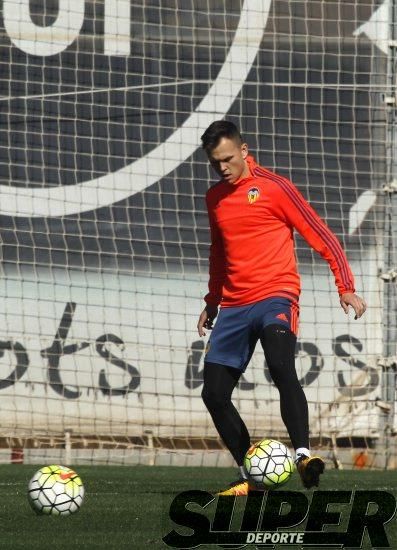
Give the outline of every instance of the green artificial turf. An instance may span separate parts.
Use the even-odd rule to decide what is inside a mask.
[[[38,549],[42,550],[51,549],[105,549],[110,550],[168,548],[161,539],[175,527],[178,532],[192,533],[185,527],[177,527],[169,518],[170,504],[178,493],[189,490],[215,491],[226,486],[235,477],[235,470],[220,468],[145,467],[81,466],[74,467],[85,483],[86,494],[82,509],[74,515],[66,517],[36,516],[27,502],[27,484],[38,466],[18,465],[1,465],[0,470],[0,549]],[[397,472],[351,471],[339,471],[328,469],[322,477],[321,490],[374,490],[387,491],[397,497]],[[391,549],[397,548],[397,537],[396,518],[385,526]],[[312,491],[304,491],[300,485],[298,477],[295,473],[293,478],[282,490],[301,491],[310,499]],[[243,506],[244,499],[239,499],[232,527],[238,529],[239,508]],[[216,504],[216,500],[206,509],[209,516],[213,515]],[[366,536],[363,548],[372,548]],[[276,548],[288,548],[279,544]],[[210,546],[201,546],[202,550]]]

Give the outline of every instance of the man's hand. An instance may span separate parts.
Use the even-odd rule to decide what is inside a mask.
[[[356,294],[352,293],[343,293],[340,298],[340,303],[346,314],[347,314],[350,306],[354,308],[355,314],[355,319],[359,318],[363,315],[366,310],[366,304],[364,300]]]
[[[199,336],[201,337],[206,335],[204,328],[208,329],[212,329],[213,323],[218,313],[218,307],[213,305],[207,304],[207,305],[200,315],[199,320],[197,326]]]

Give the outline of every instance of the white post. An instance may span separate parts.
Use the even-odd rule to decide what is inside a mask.
[[[156,465],[155,464],[155,454],[154,443],[153,432],[150,430],[145,430],[144,433],[146,435],[147,439],[147,448],[153,452],[150,452],[148,460],[147,465],[152,466]]]
[[[72,460],[72,452],[71,454],[72,449],[71,442],[71,436],[72,430],[65,430],[64,434],[65,438],[65,444],[64,463],[67,467],[71,464]]]

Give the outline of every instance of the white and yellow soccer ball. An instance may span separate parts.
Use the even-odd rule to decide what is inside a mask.
[[[287,482],[295,469],[293,458],[288,448],[282,443],[276,440],[270,439],[265,439],[251,446],[245,455],[244,466],[251,480],[259,487],[263,487],[263,485],[268,489],[274,488]]]
[[[39,514],[65,516],[77,512],[80,508],[83,502],[85,492],[83,482],[77,473],[73,470],[63,466],[56,465],[44,466],[36,472],[30,481],[28,487],[28,500],[34,511]]]

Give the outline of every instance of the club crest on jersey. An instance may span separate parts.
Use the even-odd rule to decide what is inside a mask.
[[[260,196],[259,189],[255,187],[251,188],[250,188],[247,194],[247,196],[249,204],[253,204],[259,197]]]

